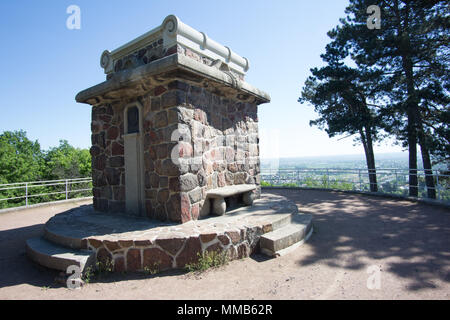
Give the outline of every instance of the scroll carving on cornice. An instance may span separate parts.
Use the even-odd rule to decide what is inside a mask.
[[[238,89],[240,89],[242,86],[241,80],[233,74],[232,70],[229,68],[228,64],[225,63],[219,59],[216,60],[211,63],[211,67],[217,68],[218,69],[223,72],[230,77],[232,83],[232,87]]]

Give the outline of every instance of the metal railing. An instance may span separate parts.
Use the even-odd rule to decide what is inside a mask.
[[[370,183],[368,169],[328,168],[306,169],[283,169],[261,168],[261,180],[263,186],[282,186],[312,188],[339,189],[344,190],[363,191],[370,192]],[[409,169],[376,169],[377,187],[379,193],[408,196],[409,190]],[[450,175],[444,174],[439,170],[432,170],[436,193],[436,200],[448,203],[450,200]],[[427,198],[427,189],[425,179],[425,172],[417,169],[418,189],[419,198]]]
[[[370,181],[367,169],[328,168],[306,169],[284,169],[262,168],[261,173],[261,181],[263,186],[279,186],[334,189],[360,191],[370,191]],[[0,209],[21,206],[28,206],[34,204],[69,199],[82,196],[92,196],[92,178],[76,178],[68,179],[0,184]],[[404,196],[408,196],[409,188],[409,169],[376,169],[378,192]],[[450,175],[441,173],[440,170],[433,170],[433,176],[436,192],[436,199],[446,203],[450,203]],[[425,172],[417,170],[419,198],[427,198],[427,189],[425,181]]]
[[[92,195],[92,178],[88,177],[89,178],[80,178],[56,180],[40,181],[0,184],[0,209],[21,206],[28,206],[34,204],[62,200],[67,200],[76,197]]]

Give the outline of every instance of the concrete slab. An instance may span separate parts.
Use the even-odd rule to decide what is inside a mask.
[[[140,271],[157,264],[162,270],[182,268],[187,264],[195,262],[201,253],[207,251],[223,252],[230,260],[247,257],[252,253],[259,251],[259,242],[261,235],[291,224],[298,212],[297,205],[281,196],[268,194],[255,201],[253,206],[236,208],[226,215],[217,217],[212,216],[183,224],[169,223],[124,215],[110,216],[112,215],[94,211],[92,206],[83,206],[56,215],[47,222],[44,228],[45,241],[33,240],[28,244],[30,258],[51,268],[62,269],[77,261],[75,249],[87,249],[92,251],[96,261],[108,259],[112,261],[115,271]]]
[[[211,198],[223,198],[232,196],[238,194],[252,191],[256,189],[256,185],[246,184],[242,184],[238,185],[227,186],[219,188],[208,190],[207,192],[207,196]]]
[[[32,260],[43,266],[53,269],[64,271],[66,271],[68,266],[74,265],[78,266],[82,271],[94,262],[93,256],[93,252],[71,250],[67,248],[56,245],[39,237],[26,240],[26,248],[28,257]]]
[[[273,224],[277,227],[289,222],[291,214],[298,212],[296,205],[280,196],[266,195],[255,201],[252,207],[241,207],[228,212],[223,216],[209,216],[199,220],[181,224],[160,221],[122,215],[113,216],[94,211],[92,206],[84,206],[56,215],[45,224],[45,232],[50,233],[56,238],[55,242],[65,245],[71,242],[73,248],[80,248],[81,242],[74,240],[91,239],[114,241],[139,239],[144,238],[150,240],[175,236],[186,238],[205,232],[213,232],[218,233],[223,232],[227,229],[236,229]]]

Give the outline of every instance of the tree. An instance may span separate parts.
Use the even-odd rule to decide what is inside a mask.
[[[65,140],[61,140],[59,147],[52,148],[46,152],[41,151],[38,141],[33,142],[27,138],[25,131],[20,130],[18,131],[6,131],[0,134],[0,184],[27,182],[43,180],[64,179],[79,177],[89,177],[91,174],[91,156],[88,149],[77,149],[73,147]],[[57,185],[41,186],[34,184],[25,189],[23,185],[1,190],[0,199],[10,199],[0,201],[0,208],[25,204],[25,190],[27,190],[28,198],[28,203],[36,203],[53,200],[59,200],[64,195],[53,193],[60,190]],[[53,195],[41,195],[52,191]]]
[[[442,153],[448,150],[448,122],[443,125],[436,125],[449,117],[447,109],[449,100],[448,96],[449,88],[448,74],[449,58],[449,10],[447,1],[428,1],[386,0],[377,2],[382,12],[381,29],[368,29],[367,24],[367,8],[374,3],[370,0],[351,0],[346,10],[347,15],[346,19],[341,19],[341,25],[333,30],[334,40],[345,44],[358,67],[373,71],[379,71],[383,73],[386,102],[380,111],[384,118],[384,129],[393,134],[409,148],[409,195],[418,197],[417,158],[417,144],[420,145],[423,164],[425,171],[428,197],[435,199],[436,195],[432,170],[431,156],[442,159]]]
[[[356,134],[360,137],[356,140],[362,143],[365,153],[371,192],[378,192],[373,144],[379,137],[378,128],[380,127],[378,118],[372,106],[377,95],[377,78],[379,78],[379,72],[371,72],[367,70],[352,68],[343,63],[348,54],[346,48],[336,41],[327,45],[325,54],[321,55],[322,59],[328,64],[324,67],[311,69],[312,75],[306,80],[299,103],[310,102],[320,117],[314,120],[310,121],[310,125],[316,125],[327,132],[330,137],[345,134],[351,136]],[[333,33],[328,34],[333,37]]]
[[[45,155],[46,166],[44,171],[47,179],[66,179],[80,177],[87,177],[91,175],[91,157],[89,151],[86,149],[77,149],[70,145],[67,140],[60,140],[60,146],[52,148],[47,151]]]
[[[21,131],[5,131],[0,136],[0,183],[11,183],[27,181],[35,181],[41,179],[42,175],[41,169],[43,161],[42,155],[38,141],[33,142],[27,138],[25,131],[19,130]]]

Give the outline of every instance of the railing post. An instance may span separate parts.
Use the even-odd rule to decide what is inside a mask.
[[[358,169],[359,181],[359,187],[360,185],[359,190],[362,191],[362,186],[361,173],[361,169]]]
[[[438,198],[436,199],[440,200],[441,198],[440,192],[439,177],[439,172],[438,170],[434,171],[436,172],[436,184],[435,188],[437,189]]]
[[[65,184],[65,188],[66,200],[68,200],[68,179],[66,179]]]
[[[395,176],[395,191],[397,191],[398,187],[398,178],[397,171],[396,169],[394,170]]]
[[[26,206],[28,206],[28,183],[26,183],[25,185],[25,189],[26,193],[25,191],[26,195],[25,193]]]

